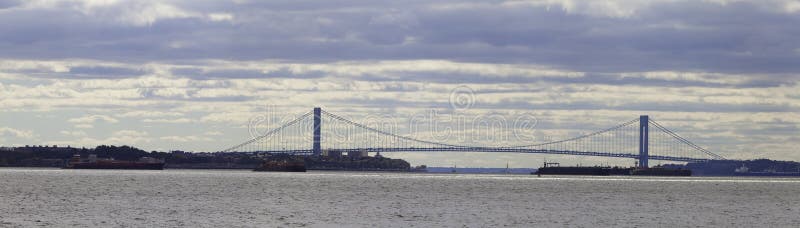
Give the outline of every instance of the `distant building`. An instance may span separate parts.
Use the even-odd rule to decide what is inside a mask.
[[[364,157],[368,157],[368,153],[366,150],[362,149],[358,151],[352,151],[348,152],[348,157],[352,158],[353,159],[359,159]]]
[[[336,158],[342,157],[342,151],[337,150],[333,150],[327,149],[326,150],[322,150],[322,155],[327,157]]]

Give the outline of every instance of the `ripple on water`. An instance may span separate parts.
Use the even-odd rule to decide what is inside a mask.
[[[327,226],[400,227],[410,226],[439,227],[464,226],[567,226],[584,227],[607,226],[746,226],[795,227],[800,221],[797,215],[800,210],[800,179],[784,178],[671,177],[667,178],[637,177],[591,177],[512,175],[328,172],[288,173],[270,173],[230,170],[174,170],[152,171],[35,169],[0,168],[0,227],[58,226],[225,226],[258,227],[270,226],[313,227]]]

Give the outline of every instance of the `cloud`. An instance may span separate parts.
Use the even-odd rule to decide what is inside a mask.
[[[83,129],[93,128],[94,126],[91,124],[77,124],[73,126],[76,128]]]
[[[99,121],[101,121],[109,123],[116,123],[120,122],[116,119],[112,117],[104,115],[89,115],[85,116],[76,118],[72,118],[68,120],[69,122],[79,124],[88,124],[95,123]]]
[[[1,128],[0,129],[0,136],[7,137],[13,137],[25,139],[31,139],[35,137],[36,136],[32,131],[28,130],[21,130],[7,127],[3,127]]]
[[[212,14],[208,14],[208,18],[212,21],[233,21],[234,17],[232,14],[228,13],[210,13]]]
[[[549,10],[562,10],[571,14],[582,14],[599,17],[624,18],[630,17],[636,14],[638,10],[660,2],[673,2],[671,1],[630,1],[622,0],[600,1],[550,0],[532,0],[530,1],[507,1],[503,3],[504,6],[511,7],[517,7],[526,5],[536,7],[545,7]]]
[[[59,132],[61,133],[61,134],[73,137],[83,137],[87,136],[87,133],[83,131],[79,130],[75,131],[71,131],[63,130]]]
[[[148,117],[150,118],[155,117],[177,117],[185,115],[183,113],[175,112],[166,112],[150,110],[145,111],[141,110],[137,110],[135,111],[131,111],[123,113],[115,114],[116,117],[137,117],[135,118]]]
[[[271,105],[282,115],[297,115],[317,106],[358,119],[368,114],[409,116],[432,109],[450,112],[452,89],[463,86],[473,89],[474,107],[461,112],[471,115],[497,114],[509,118],[526,112],[538,117],[541,136],[563,137],[606,127],[647,113],[715,150],[743,155],[743,151],[776,151],[790,157],[797,146],[790,136],[800,125],[800,71],[798,2],[787,0],[746,1],[742,0],[687,1],[683,0],[632,1],[628,0],[585,1],[561,0],[511,1],[320,1],[316,2],[266,1],[200,2],[196,1],[36,0],[28,1],[0,1],[0,21],[14,21],[0,25],[0,104],[0,125],[41,133],[43,138],[72,138],[68,141],[91,146],[101,142],[120,142],[130,139],[147,148],[170,148],[176,142],[191,142],[191,132],[207,132],[193,139],[212,138],[214,142],[200,140],[179,150],[218,150],[220,144],[234,144],[250,136],[243,129]],[[33,114],[52,117],[36,119],[61,129],[78,128],[62,132],[35,128],[25,117]],[[174,126],[152,135],[146,133],[163,124]],[[18,135],[6,129],[5,135]]]
[[[90,137],[80,131],[62,131],[61,134],[70,135],[73,137],[67,140],[61,140],[57,141],[53,140],[48,141],[47,144],[65,145],[89,147],[93,147],[99,145],[142,145],[151,142],[152,139],[147,132],[134,130],[117,130],[108,135],[106,138],[98,138]]]
[[[409,2],[386,4],[375,3],[307,4],[285,2],[263,3],[198,3],[191,1],[27,1],[24,6],[5,9],[0,19],[17,23],[0,26],[0,33],[8,35],[0,39],[1,57],[32,59],[84,58],[136,62],[152,62],[212,59],[245,60],[261,60],[268,59],[309,63],[313,62],[432,59],[467,62],[536,64],[578,71],[693,71],[738,73],[798,71],[796,64],[786,64],[797,61],[795,34],[796,1],[679,1],[675,0],[643,1],[614,0],[602,1],[542,0],[481,2],[442,1],[437,3]],[[45,20],[37,15],[59,17],[59,21]],[[144,73],[139,71],[115,73],[121,75]],[[109,71],[95,68],[91,73]]]
[[[0,0],[0,9],[5,9],[14,7],[18,6],[23,2],[20,0]]]
[[[30,9],[45,9],[49,10],[61,8],[73,10],[87,16],[102,18],[112,17],[115,21],[125,24],[137,26],[149,26],[158,21],[172,19],[199,17],[202,16],[197,13],[183,9],[174,5],[155,1],[139,1],[97,0],[88,1],[58,0],[54,1],[50,0],[35,0],[26,2],[25,8]]]
[[[152,4],[141,4],[133,5],[130,9],[125,11],[118,19],[124,22],[131,23],[138,26],[151,25],[159,20],[180,18],[199,17],[196,13],[184,10],[169,4],[159,3],[154,3]]]
[[[161,140],[175,142],[189,142],[208,141],[214,141],[211,138],[202,136],[164,136],[159,138]]]
[[[149,119],[143,119],[142,122],[149,123],[190,123],[194,121],[191,119],[186,118],[170,119],[151,119],[147,118]]]
[[[696,1],[672,0],[654,0],[646,1],[624,0],[584,1],[580,0],[512,0],[506,1],[501,5],[511,7],[517,7],[526,5],[536,7],[545,7],[549,10],[562,10],[568,13],[575,14],[583,14],[598,17],[627,18],[644,13],[648,13],[655,7],[662,5],[693,4],[702,5],[710,5],[720,7],[725,7],[731,5],[752,3],[751,1],[743,0],[708,0]],[[777,12],[792,13],[800,10],[800,5],[796,1],[788,0],[769,0],[763,1],[756,5],[760,8]]]
[[[140,143],[145,143],[151,141],[148,133],[143,131],[129,130],[119,130],[121,131],[116,131],[112,133],[110,137],[106,139],[99,140],[100,142],[104,142],[109,144],[120,145],[134,145]]]

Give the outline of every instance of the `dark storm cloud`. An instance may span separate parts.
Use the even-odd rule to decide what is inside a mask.
[[[699,1],[663,2],[637,8],[635,14],[625,17],[607,17],[568,11],[558,6],[505,6],[497,2],[481,2],[469,7],[447,7],[451,2],[404,1],[400,2],[258,1],[244,3],[180,1],[171,3],[185,14],[161,12],[165,17],[155,19],[149,24],[135,24],[138,15],[123,6],[96,7],[85,11],[73,10],[63,2],[58,9],[14,7],[15,1],[1,1],[0,5],[8,8],[0,13],[0,21],[14,21],[0,26],[0,46],[3,58],[66,58],[113,59],[139,62],[218,58],[239,60],[276,59],[323,62],[347,60],[402,59],[442,59],[502,63],[534,63],[581,71],[600,72],[675,70],[738,73],[788,73],[800,70],[799,41],[795,38],[800,36],[800,17],[797,12],[789,13],[757,7],[758,2],[733,2],[725,5]],[[230,14],[232,20],[211,20],[209,15],[215,13]]]

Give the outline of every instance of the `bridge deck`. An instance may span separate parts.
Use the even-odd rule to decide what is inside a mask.
[[[638,159],[640,155],[634,154],[611,153],[603,152],[573,151],[557,150],[525,149],[521,148],[467,147],[439,148],[430,147],[432,148],[364,148],[342,149],[331,149],[344,152],[356,152],[360,151],[375,152],[478,152],[501,153],[527,153],[550,154],[605,157],[626,158]],[[650,155],[649,159],[654,160],[688,162],[705,162],[710,159],[684,157],[662,156]],[[314,150],[275,150],[257,151],[255,152],[276,153],[307,154],[312,154]]]

